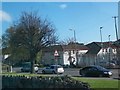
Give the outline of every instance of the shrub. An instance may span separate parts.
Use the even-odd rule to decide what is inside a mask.
[[[79,90],[90,90],[90,85],[89,87],[88,83],[84,83],[80,81],[78,81],[68,76],[63,76],[59,77],[61,76],[57,77],[58,76],[54,77],[41,77],[43,76],[32,77],[28,76],[30,77],[20,76],[2,76],[2,81],[3,81],[2,85],[4,85],[1,87],[6,88],[55,88],[53,89],[58,88],[82,88]]]

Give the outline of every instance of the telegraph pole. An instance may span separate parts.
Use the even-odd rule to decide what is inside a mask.
[[[114,18],[115,24],[116,36],[117,42],[118,40],[118,33],[117,29],[116,18],[118,18],[118,16],[114,16],[111,18]]]

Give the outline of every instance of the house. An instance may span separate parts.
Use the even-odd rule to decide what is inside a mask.
[[[72,42],[67,45],[56,45],[50,46],[44,49],[43,48],[42,62],[44,65],[51,64],[55,64],[68,65],[72,64],[77,65],[79,65],[80,60],[82,60],[82,56],[88,51],[88,49],[85,45],[78,43],[74,43]],[[59,56],[57,57],[54,56],[54,53],[56,49],[57,51]]]
[[[67,44],[69,45],[64,45],[63,48],[64,52],[63,50],[64,54],[63,57],[64,55],[64,61],[68,62],[69,65],[71,62],[75,65],[79,66],[81,61],[83,60],[83,55],[88,51],[88,47],[87,47],[83,44],[71,42],[72,43]]]
[[[87,61],[85,63],[85,65],[100,65],[101,62],[109,62],[113,61],[117,59],[117,47],[112,43],[114,42],[101,42],[103,43],[99,42],[94,42],[90,43],[86,45],[89,49],[87,53],[85,55],[85,60],[83,61]]]
[[[120,64],[120,39],[119,39],[113,43],[117,48],[117,62],[119,66]]]
[[[62,64],[64,64],[63,55],[63,49],[61,45],[51,45],[53,46],[49,46],[43,49],[42,52],[42,62],[41,63],[45,65],[58,64],[64,65]],[[58,57],[56,59],[54,55],[55,51],[56,49],[58,53]]]

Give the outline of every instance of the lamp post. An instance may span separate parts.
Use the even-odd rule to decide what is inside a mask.
[[[76,44],[76,34],[74,29],[68,29],[72,31],[73,31],[74,35],[74,41]]]
[[[108,35],[109,43],[109,69],[110,67],[110,58],[111,60],[110,55],[110,36],[112,35]]]
[[[101,31],[103,27],[100,27],[100,33],[101,43],[101,47],[102,45],[102,31]]]
[[[104,27],[100,27],[100,32],[101,44],[102,51],[102,55],[101,56],[103,61],[103,47],[102,36],[102,28]]]
[[[73,34],[74,38],[74,48],[76,52],[75,54],[76,60],[76,67],[78,64],[78,53],[76,45],[76,34],[74,29],[68,29],[74,32],[73,33],[74,35]]]

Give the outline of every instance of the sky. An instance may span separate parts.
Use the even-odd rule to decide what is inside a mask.
[[[44,19],[46,18],[54,25],[56,29],[56,33],[59,37],[60,40],[64,40],[69,38],[73,38],[74,36],[74,29],[75,31],[76,37],[76,41],[81,43],[85,43],[85,44],[93,42],[100,42],[101,40],[100,33],[100,29],[101,25],[103,27],[101,31],[102,31],[102,39],[103,41],[107,41],[109,40],[108,37],[110,34],[110,40],[114,41],[115,39],[116,41],[116,36],[114,24],[114,19],[111,17],[116,16],[118,16],[118,2],[3,2],[2,4],[2,8],[0,11],[0,16],[2,19],[0,18],[0,22],[2,22],[2,34],[4,34],[7,28],[9,28],[15,22],[20,18],[22,12],[27,11],[25,12],[34,11],[38,11],[38,15]],[[72,29],[72,31],[70,30],[68,29]]]

